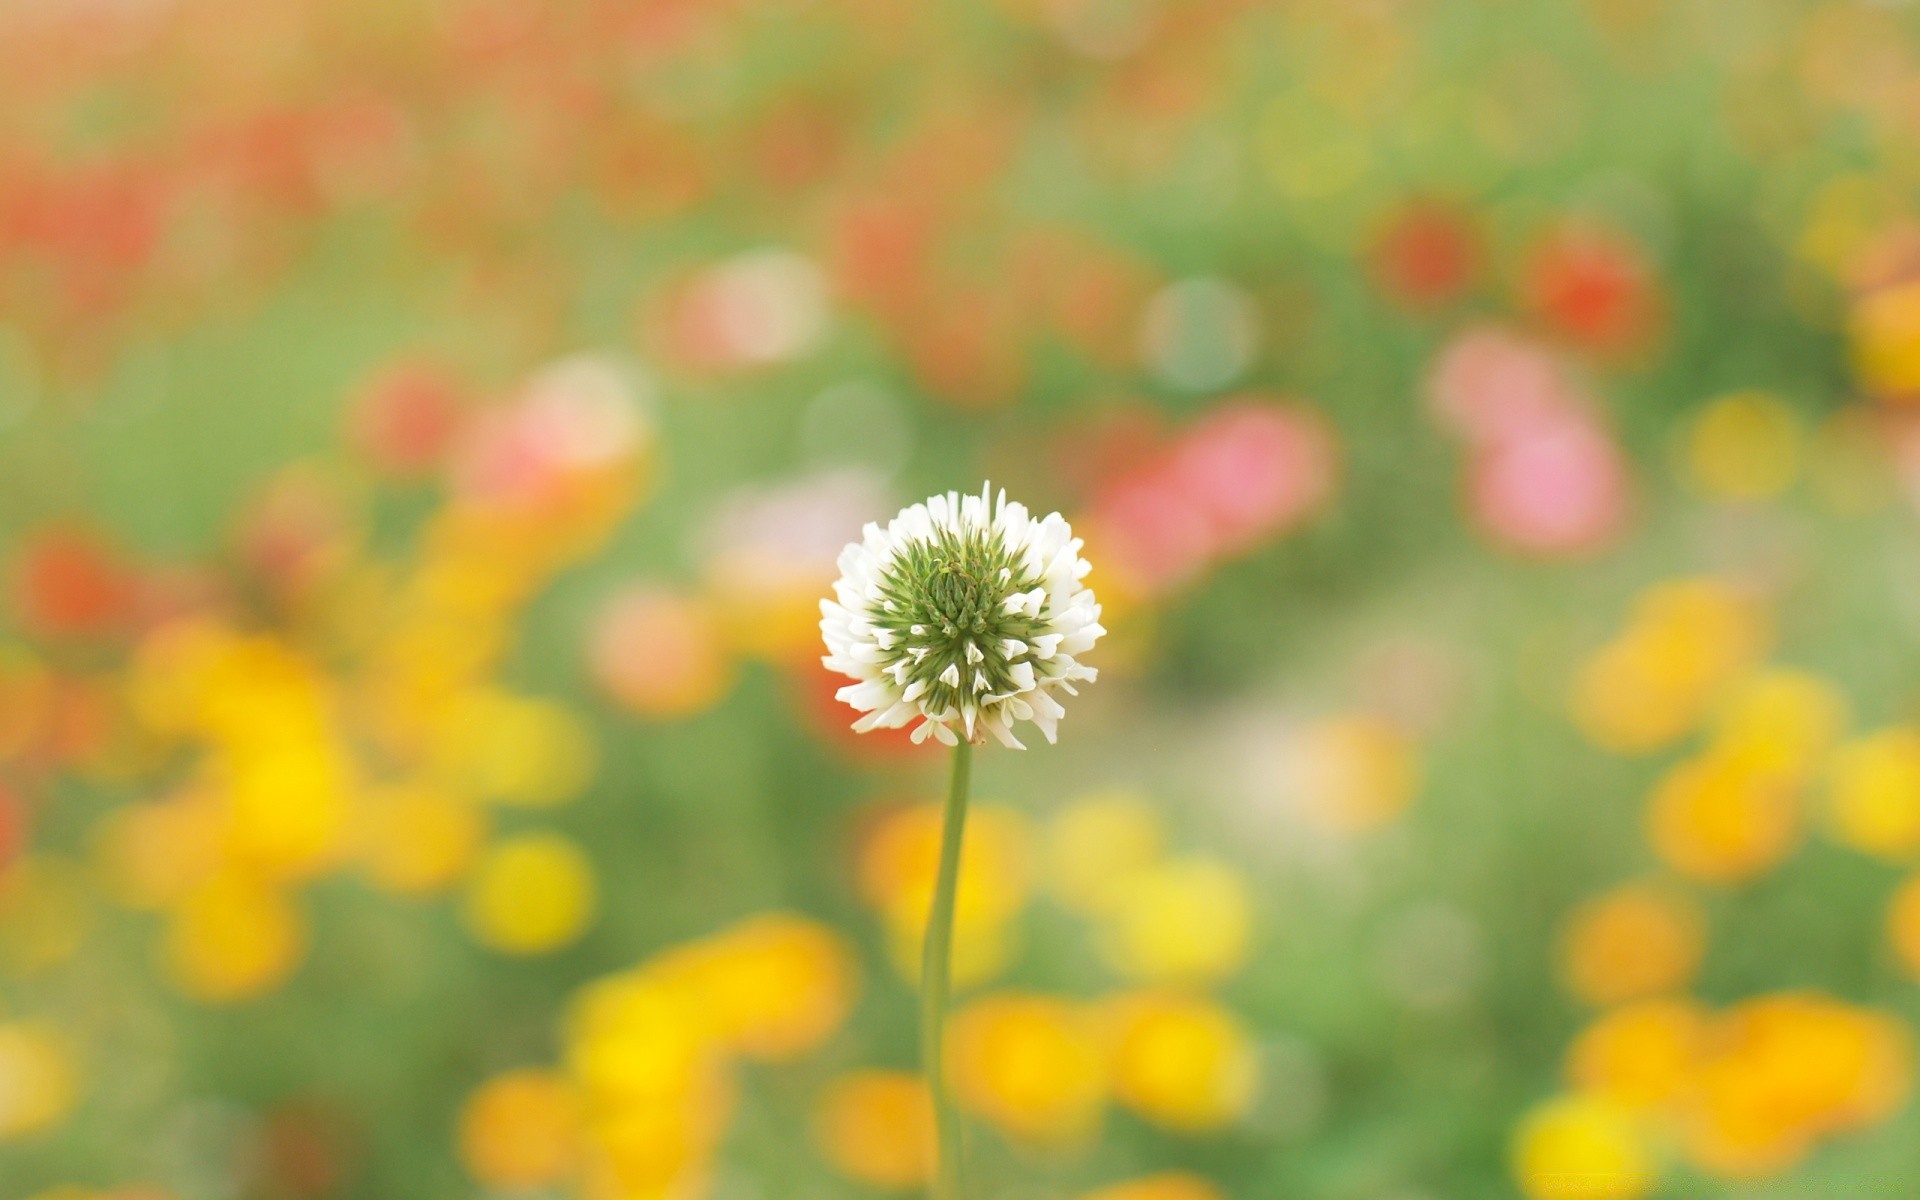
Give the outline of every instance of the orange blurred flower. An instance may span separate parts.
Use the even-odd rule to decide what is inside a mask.
[[[1563,930],[1560,948],[1560,975],[1568,991],[1586,1003],[1605,1006],[1675,991],[1692,981],[1705,947],[1705,919],[1698,906],[1682,893],[1658,884],[1638,883],[1620,886],[1585,903],[1573,914]]]
[[[974,1000],[953,1015],[948,1040],[949,1066],[959,1101],[1011,1136],[1043,1143],[1076,1142],[1094,1133],[1106,1100],[1106,1065],[1089,1014],[1072,1003],[1030,993],[1002,993]]]
[[[814,1138],[824,1157],[850,1179],[881,1189],[904,1190],[921,1187],[932,1177],[935,1140],[931,1103],[925,1086],[918,1076],[899,1072],[858,1071],[830,1080],[814,1103]]]
[[[459,1145],[462,1164],[474,1179],[487,1188],[514,1191],[532,1189],[561,1183],[578,1167],[581,1115],[578,1097],[565,1077],[550,1071],[520,1070],[494,1077],[469,1097],[460,1116]]]

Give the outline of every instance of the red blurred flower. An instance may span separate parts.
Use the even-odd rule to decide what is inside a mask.
[[[331,1104],[312,1100],[297,1100],[268,1111],[260,1126],[257,1144],[250,1148],[250,1164],[257,1175],[254,1184],[268,1194],[295,1200],[314,1200],[339,1194],[358,1171],[361,1137],[349,1113]]]
[[[1476,280],[1481,264],[1482,250],[1480,230],[1465,212],[1443,201],[1412,200],[1391,214],[1377,231],[1368,256],[1369,271],[1377,287],[1394,303],[1413,309],[1432,309],[1457,298]]]
[[[461,433],[468,414],[464,397],[448,372],[433,363],[411,362],[389,366],[364,386],[348,415],[348,436],[353,448],[384,474],[402,478],[420,477],[439,466]]]
[[[44,636],[101,636],[122,630],[133,610],[137,593],[135,574],[119,550],[101,532],[79,525],[57,525],[30,534],[16,554],[11,573],[15,607],[22,627],[29,633]]]
[[[26,847],[30,829],[29,815],[23,797],[19,791],[0,779],[0,871],[4,870]]]
[[[875,198],[852,204],[839,214],[834,235],[833,273],[840,291],[850,302],[869,306],[878,311],[913,301],[922,289],[937,228],[932,214],[895,200]]]
[[[1649,349],[1665,319],[1665,300],[1656,276],[1641,247],[1623,232],[1587,221],[1569,221],[1549,229],[1536,241],[1524,259],[1520,283],[1521,301],[1526,311],[1552,333],[1583,349],[1606,356],[1629,356]]]

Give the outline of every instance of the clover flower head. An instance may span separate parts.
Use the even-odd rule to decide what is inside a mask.
[[[863,714],[853,726],[856,731],[902,727],[917,719],[913,741],[934,737],[950,746],[991,733],[1005,746],[1024,748],[1012,729],[1016,721],[1032,721],[1051,743],[1063,710],[1058,694],[1076,695],[1075,683],[1095,680],[1097,672],[1079,661],[1106,631],[1099,623],[1100,605],[1081,581],[1090,569],[1069,524],[1057,513],[1035,520],[1024,506],[984,487],[978,496],[950,492],[906,508],[885,526],[866,524],[862,539],[841,551],[834,599],[821,601],[826,666],[855,680],[836,695]]]

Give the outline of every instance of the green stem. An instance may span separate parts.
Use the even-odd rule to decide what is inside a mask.
[[[922,1064],[933,1103],[937,1140],[937,1164],[932,1200],[960,1200],[962,1139],[960,1119],[947,1085],[944,1054],[944,1035],[950,984],[950,968],[956,894],[971,771],[972,746],[964,740],[954,748],[951,782],[946,804],[938,875],[923,948],[921,1000]]]

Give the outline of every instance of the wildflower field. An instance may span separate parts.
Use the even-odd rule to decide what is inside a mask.
[[[1871,1200],[1920,1192],[1920,13],[1898,0],[565,0],[0,0],[0,1200],[832,1200],[929,1194],[938,1160],[919,1010],[928,922],[954,904],[944,1078],[964,1127],[966,1200]],[[938,888],[949,755],[973,765],[957,890]],[[964,572],[883,528],[894,513],[967,541]],[[922,591],[865,590],[904,561]]]

